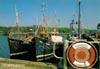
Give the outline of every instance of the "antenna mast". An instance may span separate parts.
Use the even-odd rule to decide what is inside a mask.
[[[43,22],[47,25],[46,26],[43,31],[46,35],[47,34],[49,33],[48,25],[48,22],[45,16],[45,10],[46,4],[43,0],[42,5],[42,18]]]
[[[18,11],[16,7],[16,4],[15,6],[16,16],[16,20],[17,32],[17,37],[19,40],[19,27],[18,23],[19,23],[18,15]]]
[[[81,31],[80,24],[81,26],[80,17],[80,8],[81,0],[78,0],[78,8],[79,8],[78,12],[79,10],[78,15],[78,37],[80,40],[81,36]]]
[[[41,7],[42,5],[42,19],[44,23],[45,21],[45,10],[46,4],[43,0]]]

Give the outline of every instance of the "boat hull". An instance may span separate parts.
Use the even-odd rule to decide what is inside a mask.
[[[35,51],[36,53],[35,49],[36,51],[34,43],[30,42],[32,43],[25,43],[21,40],[14,39],[10,38],[8,38],[9,45],[10,51],[10,58],[17,59],[27,60],[34,61],[36,60],[36,54]]]

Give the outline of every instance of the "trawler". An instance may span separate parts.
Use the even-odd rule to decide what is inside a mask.
[[[16,10],[16,27],[17,27],[17,36],[15,38],[13,38],[13,33],[11,32],[9,33],[8,43],[9,43],[9,49],[10,49],[10,58],[13,58],[13,59],[23,59],[23,60],[35,60],[35,58],[32,58],[36,56],[33,54],[33,51],[34,51],[34,53],[36,52],[34,50],[35,50],[35,47],[34,44],[29,40],[33,38],[32,36],[30,33],[29,36],[26,39],[20,39],[20,34],[19,34],[19,30],[21,30],[19,29],[19,19],[18,19],[18,11],[17,8],[15,7],[15,10]],[[27,41],[26,39],[28,39]],[[33,54],[33,55],[32,55]],[[34,55],[34,56],[33,55]]]
[[[46,27],[42,27],[42,25],[38,25],[37,28],[37,29],[34,35],[32,35],[30,34],[27,38],[23,39],[20,39],[19,33],[17,33],[17,38],[13,38],[9,37],[8,39],[10,51],[10,58],[17,59],[27,60],[34,61],[42,61],[47,60],[51,58],[54,58],[53,49],[54,43],[58,43],[56,45],[56,52],[62,48],[62,44],[61,44],[63,41],[63,37],[59,36],[59,34],[56,28],[54,28],[54,31],[50,32],[49,31],[48,23],[44,16],[44,12],[43,14],[43,22],[46,23]],[[19,22],[18,19],[18,12],[16,8],[16,23],[18,32],[19,32],[19,28],[18,23]],[[11,36],[12,36],[11,32],[10,35]],[[43,6],[42,6],[43,8],[45,7]]]

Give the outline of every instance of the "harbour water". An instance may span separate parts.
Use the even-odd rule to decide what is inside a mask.
[[[10,58],[10,52],[8,44],[8,36],[0,36],[0,57],[6,58]]]

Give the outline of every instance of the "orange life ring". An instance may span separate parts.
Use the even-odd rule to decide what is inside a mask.
[[[67,54],[66,55],[69,63],[75,68],[84,68],[91,67],[97,62],[98,54],[98,53],[94,45],[91,43],[83,41],[80,41],[76,42],[70,45],[67,50]]]

